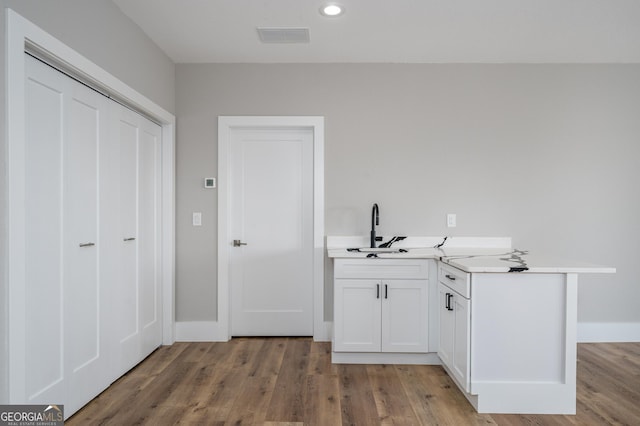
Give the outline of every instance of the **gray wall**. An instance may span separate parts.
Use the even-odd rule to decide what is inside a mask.
[[[0,34],[2,38],[0,46],[0,99],[5,99],[5,8],[9,7],[37,25],[135,89],[168,111],[174,112],[175,100],[175,65],[144,33],[109,0],[0,0]],[[7,400],[7,314],[5,231],[6,194],[4,189],[6,180],[5,155],[5,102],[0,102],[0,185],[0,254],[0,345],[0,403]]]
[[[640,288],[638,274],[632,271],[640,251],[640,166],[640,65],[422,65],[366,64],[177,64],[176,109],[179,117],[177,163],[177,320],[216,320],[216,191],[201,189],[201,177],[216,175],[217,115],[325,115],[326,235],[367,235],[371,204],[379,202],[381,211],[380,231],[386,234],[482,236],[513,236],[514,246],[537,253],[618,267],[617,275],[580,276],[579,322],[640,322]],[[203,227],[191,227],[191,211],[203,211]],[[457,213],[458,228],[446,229],[446,213]]]

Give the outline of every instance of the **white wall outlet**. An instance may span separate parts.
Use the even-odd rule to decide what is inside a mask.
[[[456,227],[456,214],[447,214],[447,227]]]
[[[202,226],[202,213],[200,212],[193,212],[192,217],[192,222],[193,226]]]

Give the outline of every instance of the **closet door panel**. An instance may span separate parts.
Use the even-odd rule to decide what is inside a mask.
[[[104,304],[103,313],[103,330],[109,362],[107,369],[110,383],[116,380],[122,373],[115,368],[119,353],[116,347],[118,324],[121,313],[117,293],[120,284],[121,274],[121,259],[120,252],[122,241],[120,234],[120,216],[119,203],[120,199],[119,162],[119,148],[117,142],[117,122],[110,109],[110,102],[106,102],[108,106],[107,114],[102,114],[101,126],[106,127],[105,138],[100,144],[99,151],[99,234],[100,238],[99,255],[99,264],[101,287],[103,294],[102,300]]]
[[[65,188],[64,192],[65,218],[65,257],[67,313],[72,320],[68,321],[68,340],[74,343],[74,350],[70,352],[71,367],[76,368],[99,356],[100,292],[98,276],[98,250],[97,215],[98,199],[97,182],[98,118],[98,110],[96,106],[86,104],[75,98],[70,101],[67,143],[65,149]]]
[[[117,342],[120,352],[118,368],[121,374],[139,362],[140,343],[138,262],[138,225],[137,221],[138,213],[137,201],[138,193],[138,148],[139,130],[135,118],[132,113],[119,105],[112,104],[112,108],[117,116],[118,139],[114,141],[119,147],[119,208],[120,226],[118,231],[120,248],[120,278],[117,284]]]
[[[139,275],[141,296],[140,300],[141,320],[143,328],[142,346],[143,356],[149,353],[160,345],[162,337],[160,306],[161,297],[160,293],[160,266],[158,249],[159,245],[160,225],[159,217],[160,205],[160,127],[141,117],[141,135],[139,149],[139,228],[140,233],[139,250]]]
[[[44,72],[44,65],[27,60],[26,103],[25,180],[25,236],[25,364],[25,399],[30,403],[45,403],[59,400],[58,396],[64,393],[63,289],[62,252],[62,158],[63,136],[63,85],[59,79]]]
[[[65,121],[66,127],[63,167],[64,173],[63,199],[64,223],[65,317],[65,335],[68,400],[68,409],[73,412],[96,395],[109,384],[107,342],[105,329],[107,306],[100,276],[100,260],[101,245],[99,230],[99,159],[100,145],[105,141],[107,101],[104,97],[77,83],[72,82]]]

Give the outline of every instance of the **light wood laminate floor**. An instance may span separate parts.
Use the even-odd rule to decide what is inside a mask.
[[[366,365],[333,365],[330,361],[330,343],[313,341],[308,338],[236,338],[227,343],[180,343],[160,348],[68,420],[67,425],[233,425],[563,425],[640,425],[640,343],[578,344],[577,416],[477,414],[440,366]]]

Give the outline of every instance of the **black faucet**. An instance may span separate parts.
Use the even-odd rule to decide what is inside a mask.
[[[376,246],[376,235],[375,226],[380,224],[379,223],[379,208],[377,204],[378,203],[374,203],[372,210],[371,224],[370,241],[370,248],[375,248]]]

